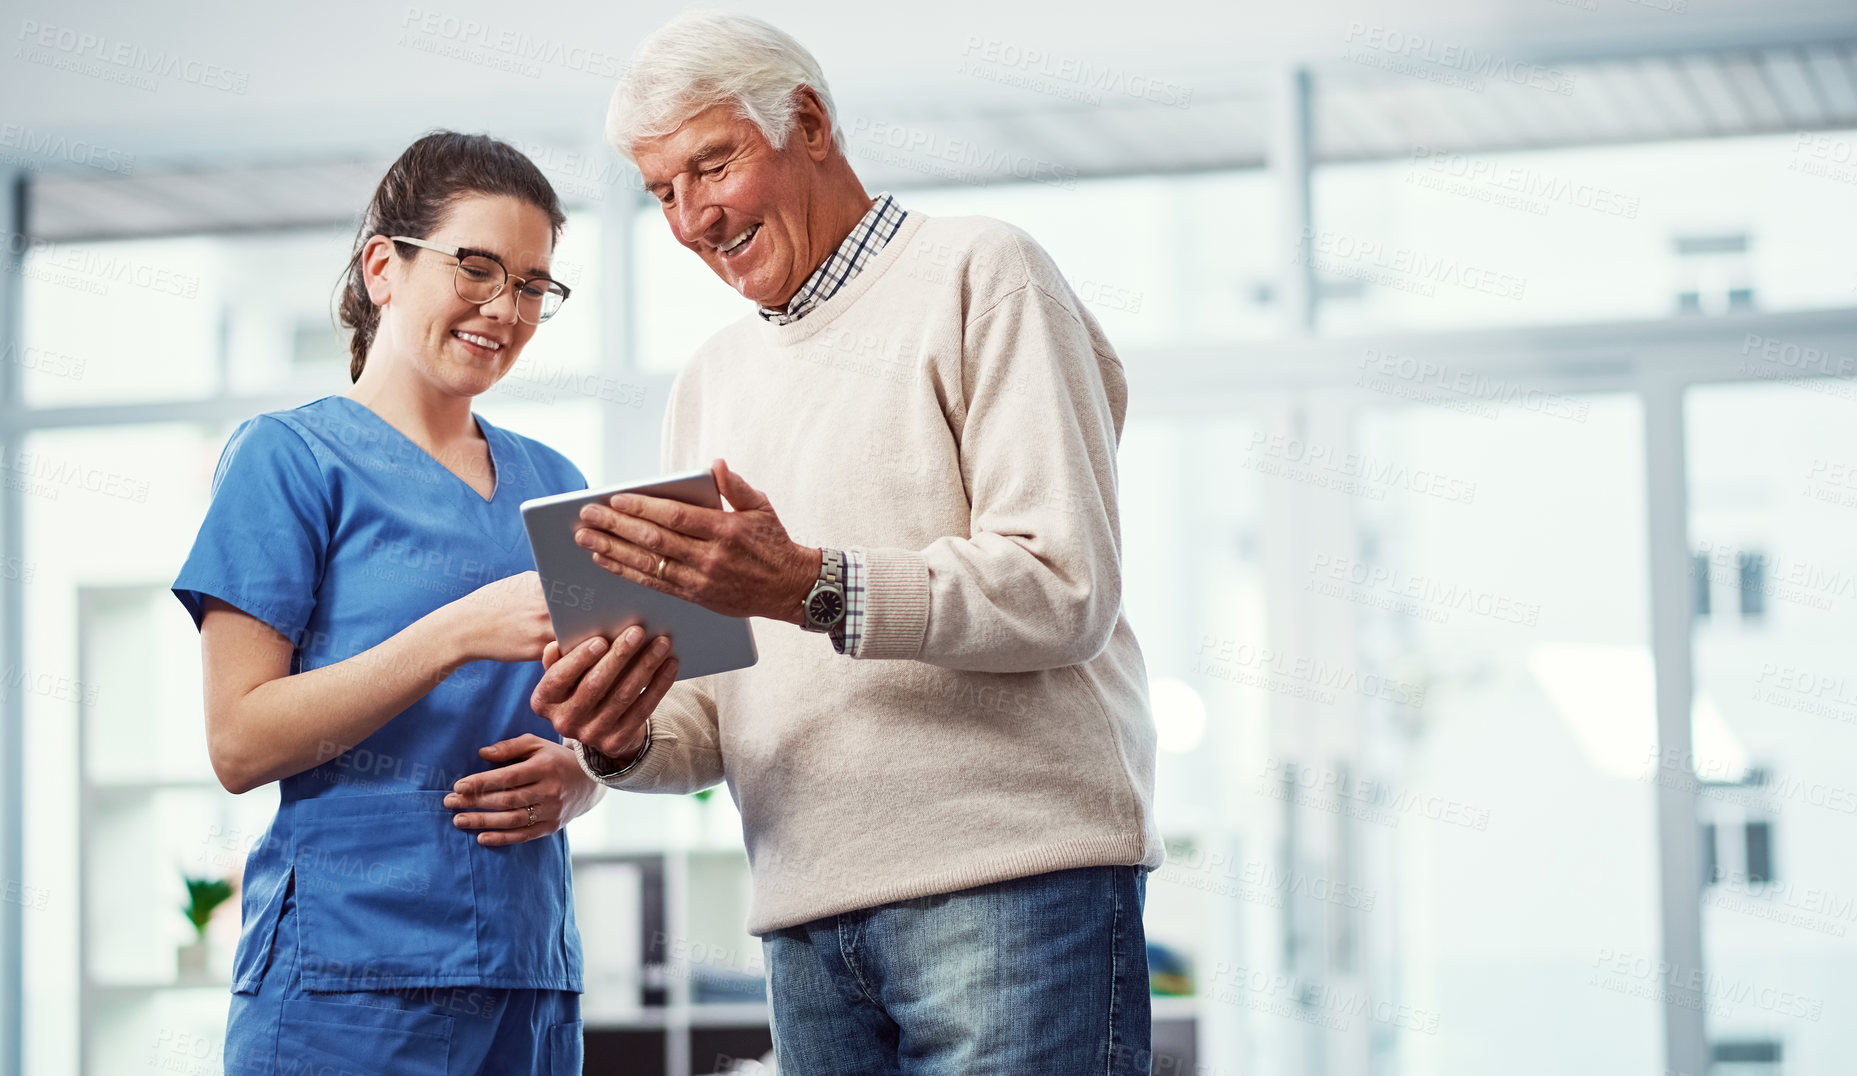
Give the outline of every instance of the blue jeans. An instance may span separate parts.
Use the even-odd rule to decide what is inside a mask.
[[[771,985],[776,1060],[779,1072],[805,1076],[1132,1076],[1149,1073],[1151,1027],[1143,910],[1146,871],[1134,866],[1082,868],[1039,875],[837,915],[771,933],[763,939]]]

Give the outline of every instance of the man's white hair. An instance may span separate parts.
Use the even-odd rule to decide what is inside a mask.
[[[753,123],[772,146],[782,149],[795,124],[796,93],[802,85],[816,93],[830,122],[833,141],[842,155],[846,141],[819,62],[795,39],[763,20],[737,13],[699,9],[682,13],[660,27],[639,45],[611,100],[604,133],[610,144],[628,160],[634,160],[633,147],[639,141],[668,134],[691,117],[714,105],[732,102],[741,117]]]

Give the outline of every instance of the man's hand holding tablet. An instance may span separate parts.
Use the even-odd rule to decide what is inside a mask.
[[[746,637],[746,660],[726,636],[718,637],[712,623],[694,622],[674,632],[682,659],[670,656],[669,641],[661,633],[642,655],[649,633],[662,630],[663,616],[689,616],[683,602],[728,618],[755,616],[797,624],[803,620],[803,603],[820,572],[822,551],[792,542],[768,498],[717,460],[709,471],[592,497],[580,494],[572,541],[598,572],[652,592],[657,606],[616,632],[609,649],[604,630],[580,635],[565,625],[578,614],[580,587],[595,592],[595,604],[607,598],[597,580],[574,574],[579,568],[555,546],[562,522],[530,519],[539,565],[546,556],[559,563],[542,571],[560,636],[571,648],[550,643],[543,654],[545,673],[532,696],[532,707],[559,731],[622,766],[633,762],[649,744],[648,718],[677,678],[740,667],[755,661],[751,635]],[[635,592],[624,596],[640,608],[655,604]],[[546,555],[539,535],[546,533],[550,545]]]
[[[670,638],[659,635],[641,655],[647,641],[642,629],[634,627],[622,631],[613,645],[597,635],[564,654],[556,641],[547,643],[543,654],[544,676],[531,695],[533,711],[551,723],[562,736],[579,741],[611,759],[631,761],[646,745],[646,721],[678,677],[679,660],[670,654]]]
[[[709,472],[732,511],[704,507],[642,493],[617,493],[604,503],[583,505],[575,542],[592,553],[595,564],[622,578],[730,617],[757,616],[799,625],[803,603],[819,573],[821,550],[793,543],[767,497],[733,472],[719,458]]]

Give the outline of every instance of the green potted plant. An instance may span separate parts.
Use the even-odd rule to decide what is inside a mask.
[[[182,909],[195,931],[196,937],[178,950],[178,970],[181,978],[205,976],[207,970],[209,949],[206,934],[207,927],[215,910],[233,896],[234,886],[230,880],[221,878],[197,878],[183,873],[188,899]]]

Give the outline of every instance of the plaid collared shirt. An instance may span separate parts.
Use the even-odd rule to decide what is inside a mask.
[[[794,295],[784,311],[759,306],[759,316],[775,325],[791,324],[834,295],[880,253],[904,222],[906,214],[887,191],[879,195],[873,205],[840,245],[814,272]]]
[[[785,311],[758,307],[759,316],[776,326],[794,323],[839,291],[882,251],[902,225],[907,214],[889,193],[884,191],[837,249],[815,271],[790,300]],[[855,550],[845,550],[844,579],[847,609],[839,627],[830,634],[838,653],[855,655],[860,644],[865,607],[864,566],[862,556]]]

